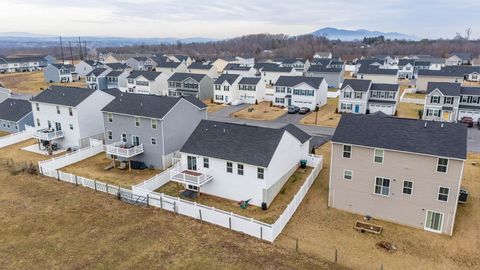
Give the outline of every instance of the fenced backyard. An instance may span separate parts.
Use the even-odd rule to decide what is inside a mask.
[[[22,131],[4,136],[0,137],[0,148],[3,148],[32,138],[33,132],[34,132],[34,128],[26,125],[26,129]]]

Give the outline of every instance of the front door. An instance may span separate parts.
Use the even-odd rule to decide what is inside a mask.
[[[357,113],[361,112],[360,111],[360,105],[356,104],[354,108],[354,112]]]
[[[451,113],[450,111],[443,111],[443,118],[442,116],[443,121],[450,121],[450,117]]]
[[[228,96],[225,96],[225,103],[228,103]]]
[[[190,170],[196,171],[197,169],[196,157],[191,156],[187,156],[187,169]]]
[[[291,99],[291,98],[287,98],[287,106],[291,106],[291,102],[292,104]]]

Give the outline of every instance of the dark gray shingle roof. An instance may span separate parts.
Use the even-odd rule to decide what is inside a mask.
[[[205,120],[202,120],[182,148],[180,152],[195,154],[215,158],[237,162],[264,167],[268,166],[279,144],[284,132],[288,132],[297,138],[303,143],[311,137],[291,124],[283,128],[277,129],[246,125]]]
[[[349,79],[345,79],[342,85],[342,91],[347,85],[350,86],[354,91],[367,92],[370,88],[372,82],[371,81],[371,80],[350,79]]]
[[[72,87],[60,86],[50,86],[50,88],[44,90],[32,98],[31,101],[36,102],[46,103],[58,105],[70,106],[74,107],[78,105],[95,92],[95,90],[87,88]]]
[[[438,89],[443,95],[450,96],[460,96],[461,90],[461,84],[459,83],[438,82],[428,82],[426,93],[429,94],[435,90]]]
[[[240,80],[239,84],[252,85],[257,85],[258,83],[261,79],[260,77],[244,77]]]
[[[206,76],[205,74],[187,73],[175,73],[167,80],[170,81],[183,81],[189,78],[191,78],[198,82],[199,82]]]
[[[96,77],[97,77],[107,70],[106,68],[96,68],[94,69],[90,72],[87,74],[85,75],[88,76],[92,76],[92,75]]]
[[[398,91],[400,86],[397,84],[382,84],[372,83],[370,90],[376,90],[393,91]]]
[[[210,64],[205,64],[201,62],[192,62],[188,67],[188,69],[199,69],[208,70],[212,68],[214,66]]]
[[[467,129],[464,125],[456,123],[442,123],[430,121],[408,119],[370,115],[343,114],[332,139],[333,142],[371,147],[381,148],[429,155],[462,159],[466,159],[467,149]]]
[[[141,76],[142,76],[149,80],[150,81],[154,81],[157,77],[161,75],[161,72],[149,71],[132,71],[128,77],[126,78],[135,79]]]
[[[22,100],[9,98],[0,103],[0,119],[3,120],[17,122],[23,118],[27,115],[32,112],[32,107],[31,103],[27,100]]]
[[[342,70],[342,68],[336,67],[330,67],[322,65],[311,65],[308,70],[308,72],[312,72],[327,73],[340,73]]]
[[[229,71],[227,70],[242,71],[247,71],[251,69],[251,67],[249,66],[243,66],[239,64],[236,64],[230,63],[225,66],[224,70]]]
[[[324,79],[321,77],[317,77],[297,76],[280,76],[276,82],[275,83],[276,86],[280,86],[293,87],[299,84],[304,83],[305,83],[316,89],[318,89]]]
[[[214,84],[221,84],[226,81],[231,85],[240,77],[240,75],[234,74],[221,74],[220,77],[215,80]]]
[[[369,74],[388,75],[395,75],[399,72],[398,71],[397,69],[391,69],[379,68],[376,66],[366,66],[362,65],[359,69],[358,72],[358,74]]]
[[[461,94],[468,95],[480,95],[480,87],[461,87]]]
[[[50,64],[53,66],[57,68],[57,69],[61,69],[63,67],[66,69],[74,69],[74,66],[70,64]]]

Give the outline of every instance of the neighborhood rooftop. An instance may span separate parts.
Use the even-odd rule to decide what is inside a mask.
[[[443,123],[428,121],[389,117],[372,115],[343,114],[338,126],[333,136],[332,141],[338,143],[379,148],[452,158],[461,159],[466,159],[467,149],[467,129],[464,125],[456,123]]]
[[[149,80],[150,81],[154,81],[157,77],[161,75],[161,72],[149,71],[132,71],[128,77],[126,78],[135,79],[141,76]]]
[[[258,83],[261,79],[260,77],[242,77],[242,78],[239,83],[239,84],[252,85],[257,85]]]
[[[231,85],[238,79],[240,75],[234,74],[223,74],[215,80],[214,84],[221,84],[227,81],[227,83]]]
[[[367,92],[370,88],[371,82],[370,80],[351,79],[347,79],[343,81],[342,89],[344,89],[348,86],[349,86],[355,91]]]
[[[75,87],[57,86],[50,86],[50,88],[44,90],[32,98],[31,101],[45,103],[76,107],[78,105],[95,92],[95,90],[86,88]]]
[[[31,112],[32,108],[31,103],[27,100],[21,100],[9,98],[0,103],[0,119],[10,121],[17,122]]]
[[[199,82],[206,76],[205,74],[187,73],[175,73],[167,80],[170,81],[183,81],[189,78],[191,78],[198,82]]]
[[[319,88],[320,85],[324,79],[321,77],[316,77],[296,76],[280,76],[276,83],[275,84],[276,86],[280,86],[293,87],[298,85],[302,83],[305,83],[314,88]]]

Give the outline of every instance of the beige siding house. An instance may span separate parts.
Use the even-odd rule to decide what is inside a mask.
[[[328,202],[329,207],[423,229],[438,233],[452,235],[466,151],[467,131],[463,125],[452,123],[440,123],[373,115],[360,115],[344,114],[332,139],[329,197]]]

